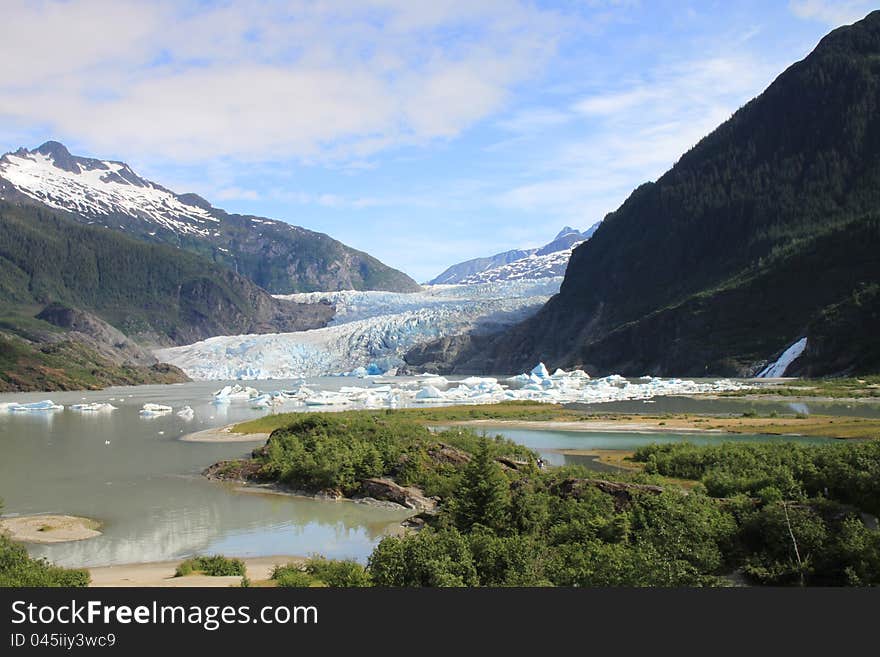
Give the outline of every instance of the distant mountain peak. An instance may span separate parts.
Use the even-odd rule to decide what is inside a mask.
[[[45,142],[33,151],[54,157],[70,157],[71,155],[65,145],[57,141],[51,140]]]
[[[489,257],[472,259],[452,266],[430,282],[430,284],[475,284],[510,280],[550,278],[564,275],[572,250],[577,246],[592,236],[599,224],[599,221],[583,232],[566,225],[552,241],[542,247],[504,252]]]
[[[566,226],[555,236],[554,241],[572,233],[578,233],[580,232],[570,226]]]
[[[24,149],[18,149],[30,154],[38,153],[51,159],[56,167],[72,173],[79,173],[81,170],[75,158],[63,144],[57,141],[50,140],[45,142],[33,151],[29,152]]]

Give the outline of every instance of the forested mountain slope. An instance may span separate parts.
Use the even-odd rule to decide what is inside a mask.
[[[0,305],[6,313],[34,316],[43,305],[56,302],[93,313],[127,335],[146,343],[185,344],[213,335],[298,330],[323,326],[332,315],[332,308],[324,304],[298,304],[276,299],[244,277],[203,258],[166,245],[149,244],[99,226],[83,226],[61,212],[0,201]]]
[[[33,150],[22,148],[0,157],[0,199],[70,212],[72,218],[83,223],[100,225],[152,243],[168,244],[202,255],[243,275],[273,294],[350,289],[364,290],[415,291],[420,287],[405,274],[385,265],[370,255],[354,249],[326,235],[284,222],[260,217],[227,213],[194,194],[179,194],[140,176],[123,162],[74,156],[60,142],[50,141]]]
[[[552,367],[583,366],[592,371],[666,375],[751,374],[797,339],[807,336],[809,346],[787,373],[826,374],[880,370],[880,354],[877,346],[880,270],[880,12],[872,12],[866,19],[828,34],[808,57],[787,69],[767,89],[689,151],[661,179],[638,187],[617,211],[608,214],[592,238],[574,251],[561,290],[537,315],[489,342],[463,349],[454,367],[459,370],[519,371],[540,359]]]

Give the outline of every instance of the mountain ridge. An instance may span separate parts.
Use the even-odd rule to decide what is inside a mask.
[[[476,284],[498,280],[510,280],[501,269],[509,265],[513,265],[509,272],[517,271],[517,278],[539,278],[551,276],[562,276],[568,261],[568,255],[535,262],[538,266],[529,266],[530,263],[523,262],[518,266],[514,263],[535,257],[549,256],[566,250],[570,251],[576,244],[590,238],[598,226],[598,222],[582,232],[566,225],[547,245],[528,249],[518,249],[502,252],[491,256],[472,259],[450,266],[439,275],[430,281],[428,285],[447,284]]]
[[[389,267],[368,254],[345,245],[329,236],[281,221],[257,216],[228,213],[193,193],[178,194],[140,176],[124,162],[75,156],[60,142],[48,141],[33,150],[22,148],[0,156],[0,198],[17,203],[35,203],[70,212],[83,223],[98,223],[145,241],[165,243],[202,255],[243,275],[270,292],[279,294],[346,289],[371,289],[408,292],[420,289],[417,283],[405,274]]]
[[[880,366],[877,350],[880,226],[876,210],[880,203],[880,13],[874,11],[863,20],[827,34],[807,57],[784,70],[768,88],[694,146],[655,182],[641,184],[617,210],[608,214],[591,239],[574,250],[559,293],[536,315],[498,337],[456,344],[450,368],[455,371],[516,372],[541,359],[551,367],[582,367],[594,373],[677,375],[752,375],[796,340],[807,337],[807,348],[786,373],[815,375],[876,371]]]

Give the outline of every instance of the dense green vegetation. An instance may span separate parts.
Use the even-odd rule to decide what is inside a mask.
[[[275,294],[346,289],[412,292],[420,289],[417,283],[404,273],[390,267],[368,254],[349,247],[325,234],[290,225],[284,222],[270,222],[258,217],[223,213],[220,234],[209,241],[192,239],[180,241],[181,246],[203,254],[210,253],[217,262],[234,269],[264,288]],[[254,218],[259,219],[258,229],[250,220]],[[218,251],[217,246],[225,247],[228,252]]]
[[[208,576],[246,576],[245,564],[240,559],[231,559],[218,554],[212,556],[199,556],[193,557],[182,562],[177,568],[175,572],[175,577],[187,576],[193,574],[202,574]]]
[[[266,446],[253,455],[259,478],[282,481],[297,487],[332,488],[357,495],[360,478],[382,476],[420,487],[441,500],[436,513],[420,514],[426,525],[419,531],[381,540],[364,568],[351,562],[339,564],[323,560],[279,568],[274,578],[278,586],[726,586],[742,579],[753,584],[798,585],[880,585],[880,532],[867,528],[859,513],[880,513],[880,442],[850,442],[819,446],[789,444],[725,444],[708,448],[684,444],[647,447],[635,455],[644,472],[596,473],[577,467],[541,469],[527,451],[504,440],[457,429],[434,433],[402,412],[362,412],[304,415],[272,433]],[[674,482],[688,479],[686,489]]]
[[[852,398],[865,398],[880,397],[880,375],[868,375],[857,378],[847,377],[841,377],[817,379],[795,379],[788,381],[783,385],[774,385],[758,391],[752,390],[741,390],[722,393],[722,396],[752,396],[762,394],[772,396],[799,397],[824,397],[841,399]]]
[[[208,260],[166,245],[148,244],[102,227],[81,225],[65,214],[27,205],[19,206],[0,201],[0,303],[5,309],[59,302],[94,313],[125,333],[156,341],[187,343],[212,335],[241,333],[268,329],[297,330],[305,327],[295,307],[276,300],[245,278]]]
[[[402,418],[423,423],[437,423],[482,420],[504,421],[509,420],[558,421],[583,419],[590,416],[583,412],[566,408],[559,404],[550,404],[532,401],[511,401],[488,405],[466,405],[429,408],[415,408],[395,409],[394,418]],[[302,415],[297,413],[278,413],[234,425],[231,430],[236,433],[261,433],[287,426]],[[337,417],[358,416],[358,411],[352,413],[346,412],[333,414]]]
[[[278,587],[290,588],[316,586],[339,587],[363,587],[372,586],[369,574],[359,563],[349,560],[332,561],[319,556],[310,559],[303,565],[290,564],[276,567],[273,571],[271,578]]]
[[[663,176],[636,189],[620,208],[606,216],[593,237],[574,251],[560,293],[537,315],[490,344],[479,343],[458,362],[461,371],[478,366],[490,371],[517,371],[541,359],[553,367],[583,366],[593,372],[688,375],[748,373],[805,334],[808,338],[807,352],[792,366],[791,374],[815,375],[880,372],[880,295],[877,283],[880,278],[880,121],[880,12],[873,12],[866,19],[828,34],[808,57],[787,69],[768,88],[690,150]]]
[[[90,575],[86,569],[70,569],[54,566],[44,559],[34,559],[29,556],[25,548],[20,544],[13,541],[7,536],[0,532],[0,587],[86,587],[90,582]],[[2,502],[0,502],[0,510],[2,510]]]
[[[820,495],[851,505],[875,515],[880,515],[880,440],[868,442],[806,446],[793,443],[769,444],[724,444],[699,448],[685,443],[647,446],[635,451],[634,460],[644,463],[646,472],[701,481],[710,495],[717,497],[729,497],[740,493],[765,499],[806,499]]]
[[[256,460],[260,467],[258,477],[283,482],[297,488],[315,491],[333,489],[350,496],[358,492],[361,480],[374,477],[393,476],[401,485],[418,485],[429,495],[447,495],[457,482],[459,471],[455,459],[457,450],[472,453],[484,442],[491,455],[526,459],[534,457],[528,450],[500,437],[485,441],[472,431],[455,429],[436,433],[394,412],[381,411],[340,414],[327,413],[297,414],[289,425],[273,432],[265,447],[257,453]],[[453,448],[451,458],[438,449],[444,445]]]

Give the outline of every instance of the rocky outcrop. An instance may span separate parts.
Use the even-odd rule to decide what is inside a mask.
[[[152,366],[158,363],[155,357],[140,347],[120,331],[93,314],[58,303],[50,303],[35,317],[58,327],[66,329],[70,332],[64,335],[65,339],[74,339],[89,346],[102,356],[117,364],[129,363],[136,365]]]
[[[361,481],[360,496],[364,498],[371,498],[377,500],[392,502],[401,506],[421,512],[429,512],[436,509],[438,501],[434,498],[426,497],[421,489],[411,486],[407,488],[388,478],[368,478]]]

